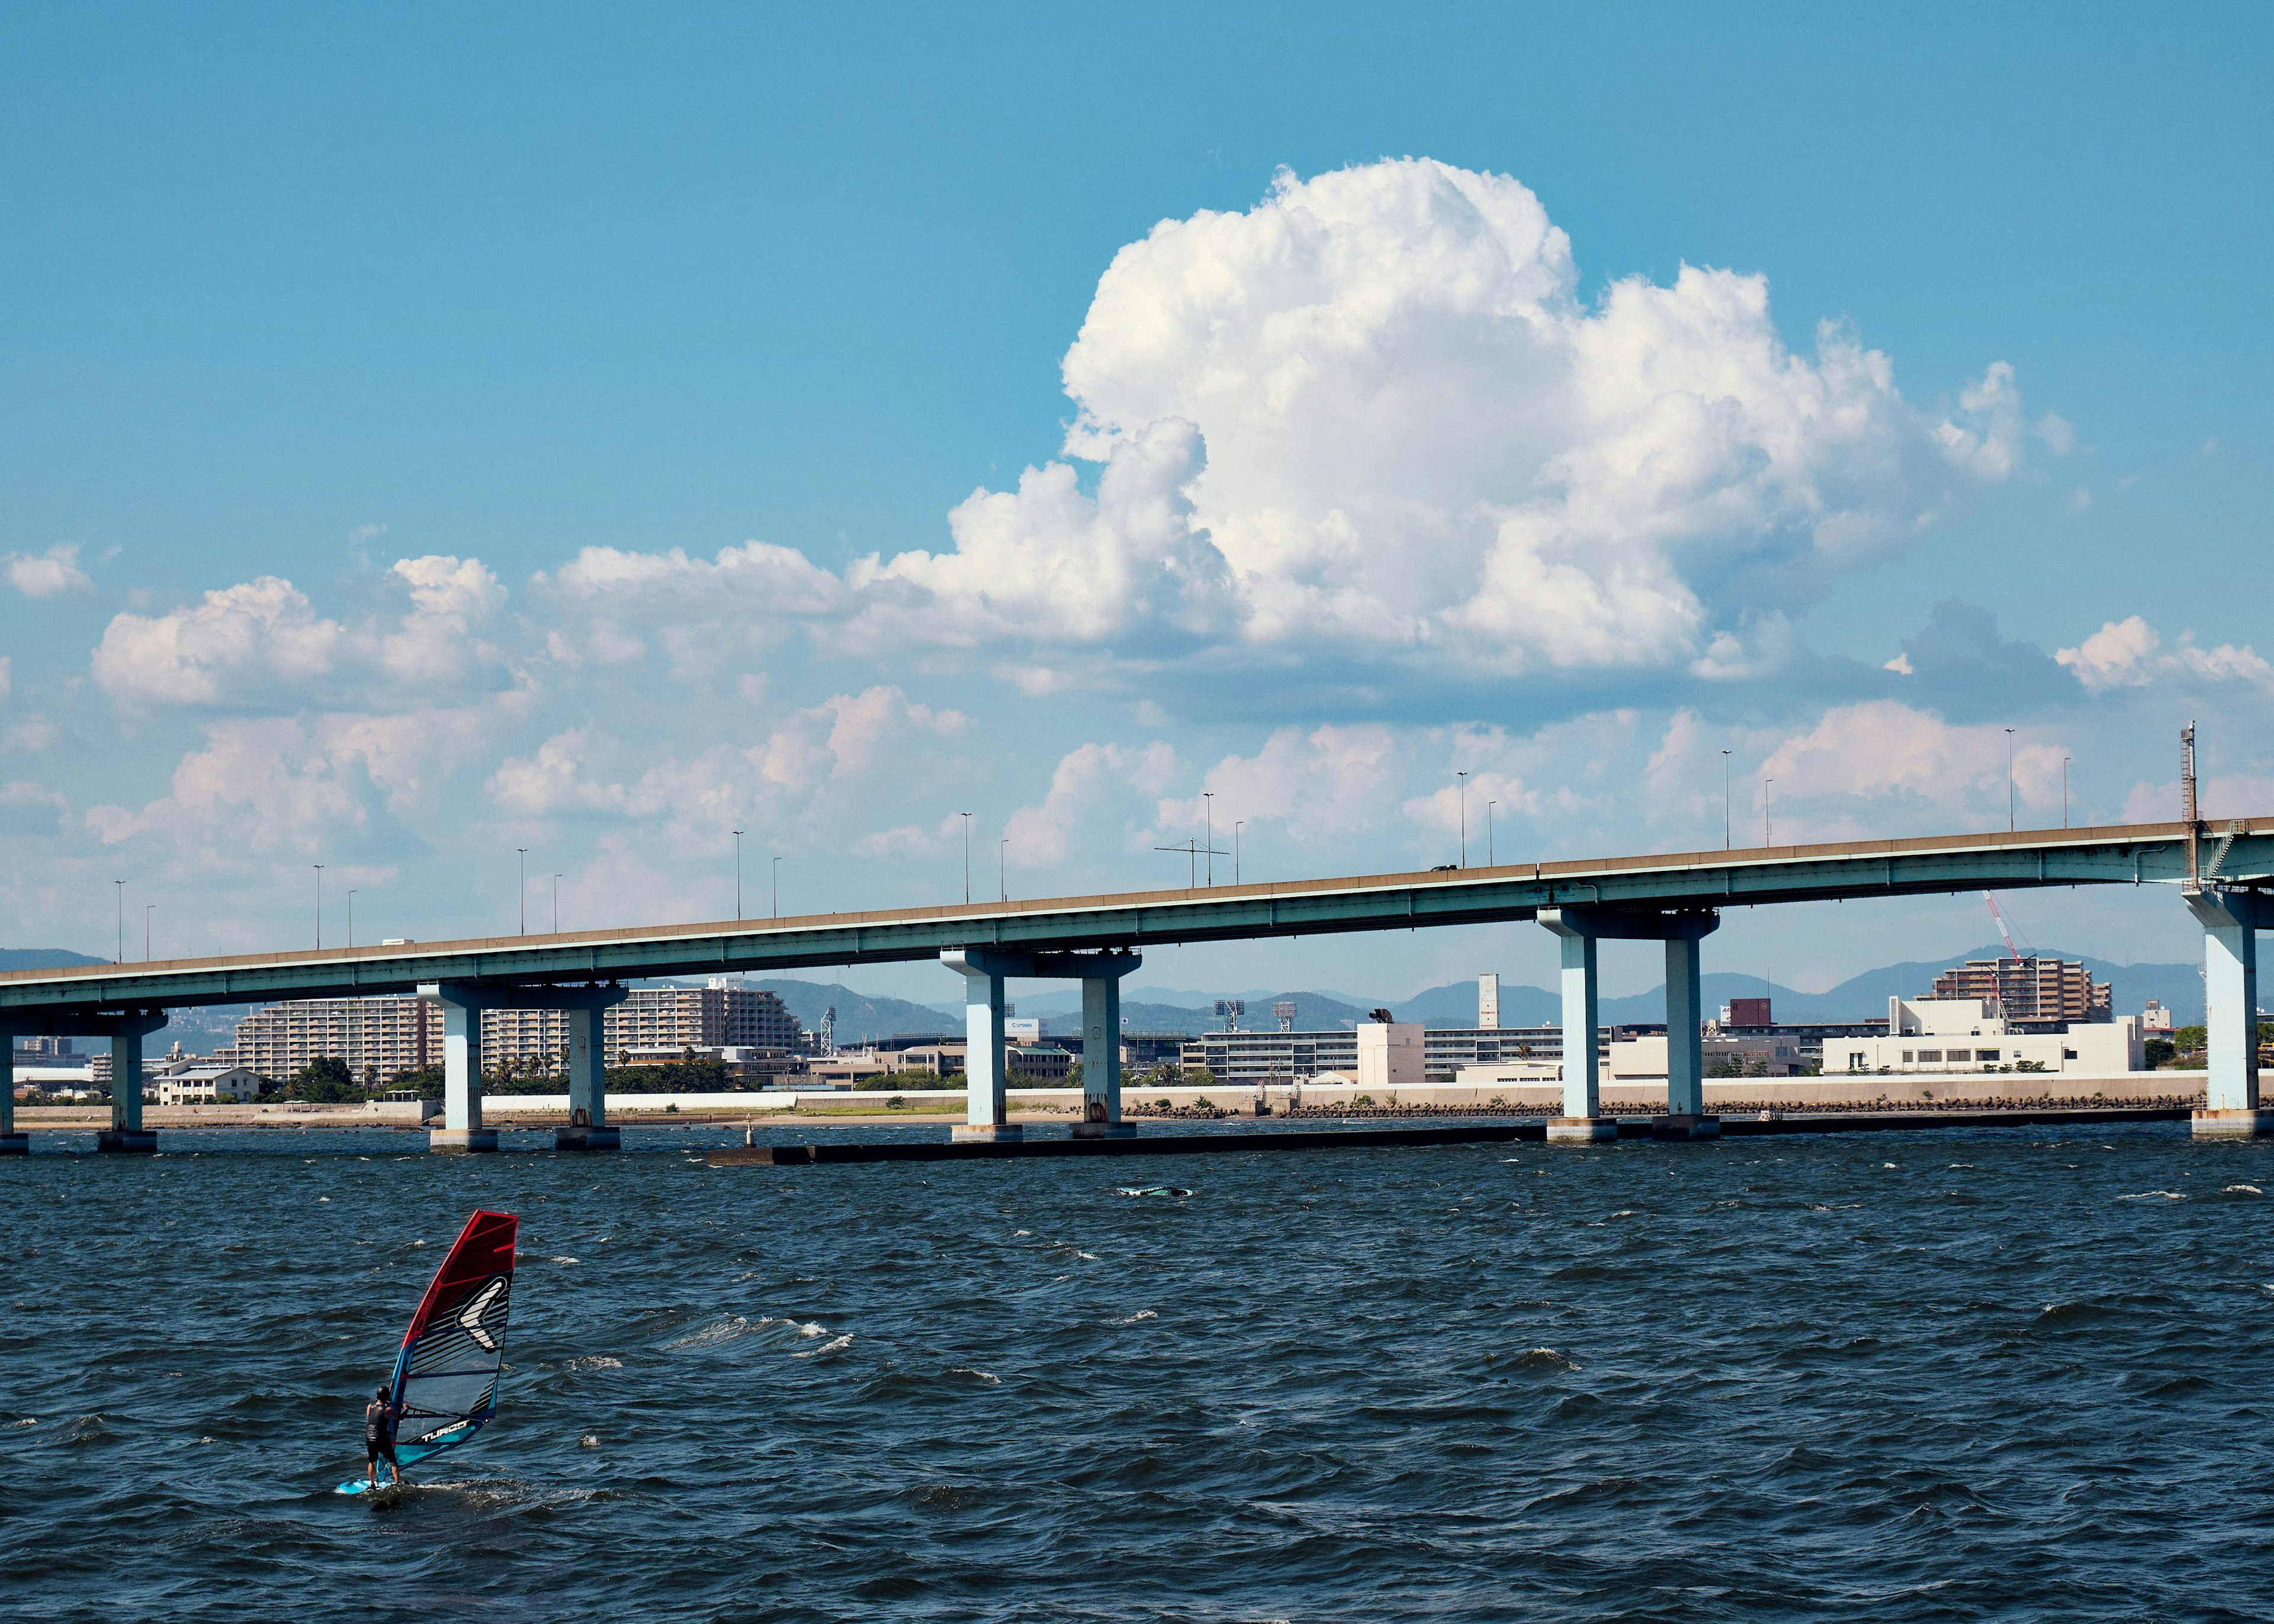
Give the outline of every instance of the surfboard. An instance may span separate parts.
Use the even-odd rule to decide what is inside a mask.
[[[343,1482],[337,1486],[336,1492],[342,1495],[361,1495],[375,1492],[385,1492],[400,1487],[407,1489],[410,1485],[388,1481],[373,1485],[367,1478],[358,1478]]]

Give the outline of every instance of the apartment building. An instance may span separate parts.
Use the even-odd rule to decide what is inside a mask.
[[[239,1023],[235,1043],[211,1057],[276,1081],[290,1078],[313,1059],[334,1056],[345,1062],[358,1079],[388,1080],[402,1071],[442,1064],[444,1016],[438,1002],[412,996],[374,997],[294,1001],[262,1006]],[[800,1026],[776,994],[715,978],[706,987],[638,988],[604,1017],[604,1044],[610,1064],[634,1051],[679,1053],[736,1047],[782,1054],[796,1049]],[[484,1068],[561,1065],[568,1041],[567,1014],[561,1011],[500,1009],[482,1012]]]
[[[1971,960],[1937,976],[1930,996],[1937,1001],[1978,1000],[1996,1003],[2003,1019],[2012,1025],[2050,1028],[2074,1023],[2107,1022],[2113,1017],[2110,984],[2095,981],[2082,962],[2031,956]]]

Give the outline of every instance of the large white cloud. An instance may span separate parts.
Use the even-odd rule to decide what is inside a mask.
[[[2090,690],[2146,686],[2162,679],[2183,677],[2212,682],[2243,680],[2274,693],[2274,666],[2248,646],[2222,644],[2207,650],[2197,645],[2192,633],[2185,634],[2179,643],[2166,650],[2159,634],[2138,615],[2110,622],[2075,647],[2058,650],[2054,658]]]
[[[117,699],[149,706],[217,704],[282,693],[303,695],[308,683],[350,669],[417,687],[463,681],[477,665],[497,661],[499,650],[476,635],[475,626],[502,605],[506,592],[491,570],[476,560],[434,556],[400,560],[389,573],[408,590],[412,607],[391,624],[373,619],[354,628],[318,613],[308,596],[287,579],[271,575],[204,593],[200,602],[151,617],[124,611],[113,617],[92,657],[94,681]]]
[[[1708,656],[1746,612],[1808,601],[1832,575],[1884,557],[2014,462],[2022,428],[2011,369],[1993,365],[1946,419],[1916,410],[1895,391],[1891,362],[1835,326],[1820,328],[1812,357],[1789,352],[1771,320],[1764,277],[1685,267],[1669,288],[1628,278],[1591,306],[1580,303],[1570,244],[1532,192],[1513,179],[1408,159],[1279,182],[1254,209],[1163,222],[1112,261],[1063,368],[1078,414],[1065,452],[1105,465],[1092,502],[1065,462],[1028,471],[1015,492],[980,492],[957,510],[953,553],[911,553],[855,571],[857,583],[922,588],[942,635],[1102,642],[1168,625],[1203,631],[1234,622],[1245,641],[1382,653],[1424,650],[1481,671],[1657,665]]]

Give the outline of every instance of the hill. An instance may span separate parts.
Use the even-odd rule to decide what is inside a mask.
[[[17,949],[0,949],[0,971],[33,970],[103,964],[110,961],[60,949],[49,948],[20,948]]]
[[[833,1006],[837,1012],[833,1034],[840,1045],[904,1036],[933,1037],[960,1034],[961,1020],[931,1007],[889,996],[861,995],[844,986],[781,978],[752,980],[750,986],[774,992],[807,1030],[817,1029],[826,1008]]]

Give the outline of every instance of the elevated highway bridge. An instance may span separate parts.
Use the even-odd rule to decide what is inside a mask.
[[[2211,1030],[2210,1094],[2198,1128],[2228,1132],[2274,1129],[2257,1111],[2255,933],[2274,925],[2274,817],[1668,853],[943,906],[245,955],[0,974],[0,1031],[12,1035],[105,1035],[113,1041],[114,1121],[106,1147],[147,1149],[155,1138],[140,1128],[141,1043],[173,1007],[414,992],[440,1001],[445,1016],[445,1125],[433,1136],[437,1148],[488,1148],[496,1139],[481,1124],[480,1010],[554,1007],[568,1011],[571,1118],[562,1146],[599,1147],[615,1142],[606,1119],[599,1015],[634,979],[937,959],[966,980],[969,1137],[1012,1137],[1004,1112],[1002,982],[1012,976],[1079,980],[1085,985],[1085,1132],[1119,1133],[1118,987],[1148,945],[1536,921],[1561,939],[1565,1027],[1595,1029],[1596,943],[1605,937],[1663,941],[1668,959],[1670,1120],[1711,1130],[1701,1111],[1698,944],[1728,907],[2052,886],[2154,884],[2172,887],[2204,927]],[[1569,1045],[1562,1138],[1606,1138],[1615,1132],[1600,1112],[1593,1044]],[[18,1148],[11,1087],[0,1091],[0,1149]]]

